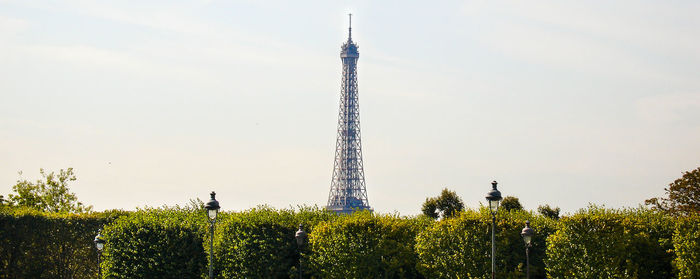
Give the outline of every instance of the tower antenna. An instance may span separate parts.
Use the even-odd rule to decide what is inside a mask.
[[[352,23],[352,13],[349,13],[349,39],[351,39],[351,35],[352,29],[351,25]]]

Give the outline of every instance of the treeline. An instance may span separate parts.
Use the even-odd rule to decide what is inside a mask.
[[[454,217],[437,221],[427,217],[406,217],[359,212],[348,216],[340,216],[317,208],[277,209],[263,207],[241,212],[220,212],[214,239],[215,278],[297,278],[299,263],[303,266],[304,278],[490,278],[491,244],[490,240],[491,218],[487,209],[461,211]],[[0,213],[0,278],[97,278],[97,253],[92,242],[99,228],[104,228],[102,232],[107,243],[102,254],[101,269],[104,278],[207,278],[209,232],[204,210],[197,207],[176,207],[123,212],[68,214],[46,213],[23,209],[3,208]],[[524,210],[499,211],[496,221],[496,278],[525,278],[525,253],[520,231],[528,219],[535,230],[530,256],[531,278],[700,278],[700,216],[693,214],[682,217],[674,217],[659,211],[644,209],[609,209],[592,206],[557,220]],[[300,223],[308,233],[308,243],[299,250],[294,235]]]

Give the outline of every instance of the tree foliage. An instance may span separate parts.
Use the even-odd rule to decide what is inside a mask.
[[[673,215],[681,215],[696,214],[700,213],[700,167],[694,170],[685,172],[682,177],[669,184],[669,187],[664,189],[668,197],[656,198],[652,198],[645,201],[646,204],[651,206],[656,209],[667,212]]]
[[[676,258],[673,262],[677,270],[679,271],[678,278],[683,279],[700,278],[700,215],[695,214],[689,216],[683,217],[676,223],[676,227],[673,238],[673,242]]]
[[[77,196],[69,190],[68,183],[76,180],[72,167],[65,170],[61,169],[57,175],[55,172],[47,173],[42,168],[40,171],[42,178],[33,183],[28,180],[18,180],[13,187],[14,194],[9,194],[9,203],[13,206],[27,207],[46,212],[70,212],[74,213],[87,212],[92,211],[92,206],[87,206],[77,200]]]
[[[455,216],[456,214],[464,209],[464,204],[462,200],[456,193],[445,188],[442,191],[440,195],[436,197],[427,198],[422,207],[422,213],[427,216],[436,219],[441,217],[444,218],[449,218]]]
[[[544,205],[542,205],[538,207],[537,211],[543,216],[554,220],[558,220],[559,219],[560,209],[559,207],[553,207],[548,204]]]
[[[515,210],[523,210],[523,207],[517,197],[510,196],[506,196],[501,202],[501,206],[504,210],[508,211]]]

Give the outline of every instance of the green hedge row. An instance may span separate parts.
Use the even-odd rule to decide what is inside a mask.
[[[700,278],[700,215],[695,215],[682,218],[676,223],[676,227],[673,236],[673,246],[675,250],[676,256],[674,263],[675,268],[679,271],[679,278],[683,279]]]
[[[416,252],[419,258],[419,270],[428,278],[491,278],[491,215],[485,208],[480,211],[467,211],[454,218],[444,220],[436,223],[417,236]],[[547,236],[554,232],[556,226],[555,221],[541,216],[537,216],[525,211],[502,211],[497,214],[495,235],[496,239],[496,278],[523,278],[525,274],[525,246],[520,234],[526,220],[530,220],[532,228],[536,230],[530,250],[531,278],[545,278],[544,261]]]
[[[105,227],[103,233],[106,243],[101,264],[104,277],[111,278],[196,278],[205,273],[206,265],[206,254],[204,248],[206,233],[206,224],[202,224],[203,214],[197,210],[163,209],[147,209],[138,211],[124,218],[120,218]]]
[[[339,217],[333,213],[313,208],[301,208],[297,211],[289,209],[277,210],[265,207],[261,207],[238,213],[223,214],[216,230],[215,245],[215,261],[218,278],[289,278],[298,275],[297,265],[299,261],[299,253],[294,236],[299,224],[304,224],[304,230],[311,233],[318,223],[331,221]],[[306,277],[313,274],[307,268]]]
[[[262,207],[242,212],[220,213],[214,241],[216,278],[297,278],[299,261],[303,264],[304,278],[490,278],[491,217],[485,209],[464,211],[456,217],[437,221],[420,217],[410,218],[361,212],[348,216],[340,216],[315,208],[287,209],[279,210]],[[96,274],[96,254],[92,241],[97,229],[106,223],[103,233],[107,241],[101,266],[104,278],[207,278],[209,237],[208,224],[204,213],[201,209],[166,208],[141,210],[129,214],[109,213],[74,215],[49,214],[27,211],[0,212],[0,278],[94,278]],[[524,211],[498,212],[496,236],[496,269],[498,278],[523,278],[525,270],[525,256],[523,242],[519,234],[525,220],[529,220],[536,232],[530,254],[531,278],[700,278],[700,217],[692,216],[677,220],[657,212],[641,209],[618,210],[590,207],[557,221]],[[293,237],[299,223],[303,223],[309,235],[309,242],[300,252]]]
[[[366,211],[341,218],[332,222],[319,223],[310,235],[311,250],[305,256],[312,270],[316,272],[320,278],[423,278],[415,269],[418,259],[414,252],[415,240],[418,233],[430,225],[434,220],[426,218],[404,218],[388,215],[373,215]]]
[[[126,214],[125,212],[113,211],[102,213],[77,214],[47,213],[29,209],[15,209],[3,208],[0,212],[0,278],[95,278],[97,274],[97,252],[94,247],[93,241],[99,228],[118,217]]]
[[[655,212],[641,209],[627,210],[606,209],[595,207],[590,207],[571,216],[562,218],[558,225],[558,230],[547,239],[547,250],[545,262],[548,276],[552,278],[673,278],[672,262],[673,241],[683,242],[685,236],[679,235],[673,240],[674,221],[671,217]]]

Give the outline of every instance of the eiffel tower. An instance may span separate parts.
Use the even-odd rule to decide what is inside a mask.
[[[342,83],[335,155],[333,174],[328,201],[326,208],[337,213],[349,214],[357,210],[373,210],[369,205],[365,184],[361,144],[357,82],[357,61],[359,57],[358,46],[352,41],[351,14],[350,15],[349,35],[347,41],[342,45],[340,55],[342,62]]]

